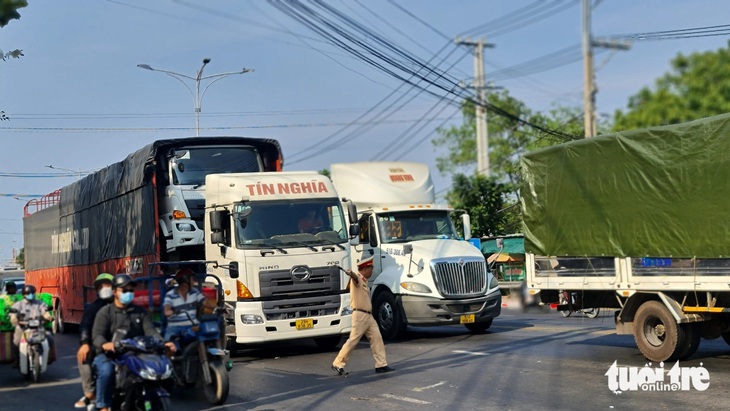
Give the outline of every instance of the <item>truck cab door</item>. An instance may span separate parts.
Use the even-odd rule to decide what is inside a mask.
[[[377,227],[374,218],[371,214],[366,213],[359,219],[358,223],[360,227],[360,244],[361,248],[356,247],[356,258],[354,263],[363,259],[373,256],[373,274],[369,281],[371,282],[383,271],[382,262],[381,250],[379,246]]]

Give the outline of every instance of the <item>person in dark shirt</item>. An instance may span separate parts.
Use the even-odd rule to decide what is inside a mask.
[[[80,346],[77,352],[77,362],[82,383],[83,395],[75,404],[75,408],[88,408],[95,402],[96,394],[96,386],[92,366],[92,362],[95,356],[95,351],[92,345],[92,328],[96,315],[101,308],[113,301],[113,297],[112,282],[114,278],[110,273],[102,273],[97,276],[94,282],[94,286],[97,292],[97,298],[92,302],[86,305],[84,309],[82,320],[79,327],[80,335]]]
[[[123,334],[123,338],[131,338],[139,336],[151,336],[162,342],[162,337],[154,327],[151,317],[144,308],[132,304],[136,283],[128,274],[117,274],[112,281],[114,301],[100,309],[94,321],[92,329],[92,340],[94,346],[100,354],[92,362],[97,375],[96,388],[96,408],[102,411],[108,411],[111,406],[112,395],[115,383],[114,366],[106,354],[112,354],[115,350],[115,334],[119,333]],[[165,341],[165,348],[174,353],[176,349],[174,343]]]

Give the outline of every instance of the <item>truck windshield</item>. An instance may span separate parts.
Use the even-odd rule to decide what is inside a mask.
[[[214,147],[188,147],[177,149],[170,161],[170,168],[174,185],[194,185],[199,186],[205,184],[205,178],[207,174],[253,172],[263,171],[258,151],[252,146],[216,146]]]
[[[235,230],[236,246],[240,248],[305,247],[339,244],[348,240],[348,232],[340,202],[335,198],[331,199],[266,201],[262,202],[248,202],[252,212],[245,218],[236,219]]]
[[[437,210],[414,210],[412,211],[407,211],[387,213],[381,213],[377,215],[377,223],[379,228],[381,243],[396,243],[427,239],[458,239],[455,229],[447,211]]]

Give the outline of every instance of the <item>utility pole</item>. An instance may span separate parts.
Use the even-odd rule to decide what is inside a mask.
[[[591,0],[582,0],[582,46],[584,61],[584,121],[585,137],[588,138],[595,136],[597,132],[595,110],[595,99],[597,91],[593,62],[593,47],[599,47],[612,49],[627,50],[631,47],[629,44],[612,41],[598,40],[593,40],[591,33]]]
[[[454,42],[458,45],[462,45],[474,47],[474,69],[475,75],[473,85],[477,97],[475,110],[477,153],[477,174],[481,174],[490,177],[488,135],[486,108],[487,100],[484,67],[484,47],[494,47],[494,45],[486,43],[484,39],[480,39],[475,42],[469,39],[461,40],[457,38]]]

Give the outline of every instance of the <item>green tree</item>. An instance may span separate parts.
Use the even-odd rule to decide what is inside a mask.
[[[470,214],[472,235],[476,237],[502,233],[511,233],[519,231],[520,219],[518,214],[506,212],[508,199],[514,189],[510,184],[498,183],[494,177],[488,178],[482,175],[467,176],[463,174],[456,174],[453,178],[453,185],[446,197],[448,202],[456,209],[464,209]],[[462,229],[460,219],[456,223],[458,230]]]
[[[11,20],[20,19],[20,15],[17,10],[21,8],[26,7],[28,4],[26,0],[0,0],[0,28],[6,26]]]
[[[15,259],[16,264],[20,265],[23,269],[25,268],[24,261],[24,247],[20,249],[18,254]]]
[[[678,54],[671,62],[671,71],[656,80],[654,89],[644,88],[630,98],[627,111],[619,110],[615,111],[613,131],[617,131],[678,123],[714,115],[730,112],[730,40],[727,47],[712,51],[693,53],[688,56]]]
[[[487,113],[490,171],[490,175],[496,176],[498,180],[516,184],[519,180],[519,163],[522,153],[566,141],[543,132],[514,118],[516,117],[547,129],[557,130],[577,138],[583,135],[582,112],[577,108],[557,107],[546,114],[534,113],[523,103],[513,97],[505,90],[489,93],[488,102],[515,116],[509,117]],[[462,125],[436,130],[441,135],[432,142],[437,148],[445,148],[447,152],[446,156],[436,158],[436,166],[442,174],[452,174],[458,172],[466,172],[475,168],[477,160],[475,103],[471,100],[466,100],[462,105],[463,121]]]

